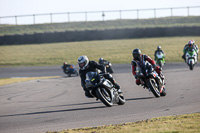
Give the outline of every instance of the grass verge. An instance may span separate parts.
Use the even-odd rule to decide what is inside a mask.
[[[71,129],[60,131],[49,131],[45,133],[135,133],[133,132],[138,133],[196,133],[200,132],[200,113],[194,113],[192,114],[188,114],[184,115],[174,116],[161,117],[145,120],[132,123],[127,123],[116,125],[111,125],[96,127],[87,128]]]
[[[40,66],[57,65],[61,65],[65,61],[72,64],[77,64],[77,60],[79,56],[83,55],[87,55],[90,60],[97,60],[101,57],[112,62],[113,64],[115,63],[119,64],[130,63],[132,59],[132,50],[135,48],[140,48],[143,54],[147,54],[152,58],[154,58],[154,52],[159,44],[162,48],[166,54],[166,62],[183,62],[183,59],[181,57],[183,53],[183,49],[185,45],[189,40],[194,39],[197,45],[200,43],[200,36],[188,36],[186,37],[172,37],[150,38],[131,39],[111,40],[93,41],[75,42],[57,43],[41,44],[37,44],[4,46],[0,46],[0,67],[27,66]]]

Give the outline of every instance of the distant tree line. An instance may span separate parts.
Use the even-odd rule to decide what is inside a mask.
[[[99,30],[95,30],[75,31],[55,32],[49,33],[37,33],[33,34],[15,35],[8,35],[0,36],[0,45],[4,45],[23,44],[34,44],[43,43],[64,42],[68,42],[83,41],[100,40],[121,39],[143,38],[152,37],[160,37],[181,36],[200,36],[200,27],[198,26],[194,26],[192,27],[165,27],[147,28],[143,28],[123,29],[117,29]]]

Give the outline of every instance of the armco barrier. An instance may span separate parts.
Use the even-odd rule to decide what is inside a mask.
[[[15,35],[10,35],[0,36],[0,45],[24,44],[35,44],[42,43],[63,42],[67,42],[82,41],[99,40],[120,39],[142,38],[151,37],[158,37],[179,36],[200,36],[200,27],[196,26],[192,26],[194,27],[170,27],[144,28],[124,29],[118,29],[100,30],[96,30],[76,31],[56,32],[48,33],[37,33],[33,34]]]

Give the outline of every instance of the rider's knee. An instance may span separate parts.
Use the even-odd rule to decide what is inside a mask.
[[[140,85],[141,83],[139,79],[136,79],[136,85]]]

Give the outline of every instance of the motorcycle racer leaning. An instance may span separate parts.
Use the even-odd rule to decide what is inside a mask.
[[[144,54],[141,54],[141,53],[140,49],[136,49],[138,48],[134,49],[132,53],[133,57],[133,59],[131,63],[132,67],[132,74],[135,76],[136,80],[136,84],[139,85],[141,84],[140,80],[134,75],[136,75],[136,71],[137,63],[140,61],[148,61],[153,67],[158,74],[161,78],[163,80],[165,78],[163,74],[162,73],[162,69],[158,66],[156,64],[154,60],[153,60],[148,56]]]
[[[106,70],[104,66],[100,64],[95,61],[89,61],[88,57],[85,55],[78,57],[78,62],[80,69],[79,68],[79,73],[81,80],[81,85],[83,89],[85,92],[85,96],[89,98],[93,98],[93,97],[89,92],[87,88],[85,86],[86,73],[91,71],[93,72],[97,72],[97,69],[101,70],[101,73],[103,73],[103,76],[111,82],[118,91],[118,93],[122,93],[122,92],[119,85],[117,84],[111,74],[107,73],[106,72],[105,74]]]
[[[65,74],[69,74],[65,72],[67,71],[68,68],[72,74],[73,70],[74,72],[74,66],[71,64],[66,63],[68,62],[64,62],[62,67]]]

